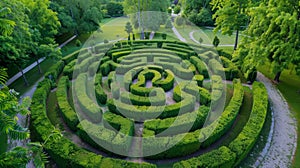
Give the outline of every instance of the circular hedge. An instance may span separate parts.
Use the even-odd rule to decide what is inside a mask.
[[[58,107],[62,117],[67,126],[86,143],[96,149],[108,154],[105,157],[91,152],[78,146],[69,139],[63,136],[59,141],[48,140],[45,148],[47,152],[59,167],[154,167],[157,165],[145,162],[137,163],[128,161],[125,157],[142,156],[147,159],[154,159],[158,160],[186,156],[203,149],[208,149],[206,153],[187,159],[178,159],[172,167],[230,167],[237,166],[247,155],[255,143],[262,129],[267,112],[268,98],[265,87],[261,83],[253,82],[253,104],[250,116],[242,130],[232,142],[212,150],[210,147],[230,131],[237,119],[244,97],[244,88],[239,78],[239,69],[226,57],[220,57],[210,48],[174,41],[143,40],[134,42],[120,41],[113,44],[102,44],[82,49],[65,57],[51,68],[39,85],[32,99],[31,134],[33,140],[42,141],[51,134],[51,130],[53,126],[47,116],[47,98],[51,90],[57,86],[56,94]],[[232,95],[225,105],[226,89],[225,79],[233,81]]]

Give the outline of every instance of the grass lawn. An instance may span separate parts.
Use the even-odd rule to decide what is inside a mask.
[[[295,70],[290,73],[290,70],[284,70],[280,78],[281,82],[277,85],[277,87],[283,95],[287,101],[291,110],[293,111],[298,122],[298,138],[296,156],[293,158],[300,158],[300,92],[299,94],[300,88],[300,77],[295,74]],[[272,79],[274,78],[274,74],[269,70],[270,65],[266,65],[258,68],[258,70],[268,77],[268,78]],[[296,168],[300,168],[300,159],[294,159],[294,164],[292,165]]]
[[[56,61],[51,59],[47,59],[41,63],[41,68],[43,73],[41,75],[38,71],[38,67],[37,66],[25,74],[26,77],[28,81],[29,84],[30,85],[28,86],[25,85],[23,78],[21,77],[14,82],[10,85],[9,84],[9,88],[13,89],[20,93],[20,95],[24,94],[24,93],[31,88],[29,87],[30,86],[32,86],[37,80],[41,78],[44,74]]]

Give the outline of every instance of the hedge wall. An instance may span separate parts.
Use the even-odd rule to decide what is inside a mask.
[[[49,69],[45,74],[44,76],[47,78],[48,78],[55,82],[58,77],[61,73],[64,67],[64,62],[62,61],[58,61],[56,64],[52,65]]]
[[[260,133],[264,125],[268,109],[268,96],[267,91],[263,83],[254,82],[253,85],[253,102],[252,109],[249,120],[247,122],[243,129],[236,139],[232,141],[229,145],[229,147],[232,151],[236,153],[237,157],[235,166],[236,165],[238,165],[248,154],[251,150],[255,143],[259,138]]]
[[[166,130],[169,133],[165,133],[161,136],[166,136],[184,133],[187,131],[194,131],[201,128],[206,120],[208,114],[210,109],[208,107],[204,106],[200,106],[198,110],[178,116],[164,119],[160,119],[146,120],[144,123],[144,127],[146,130],[150,130],[154,131],[156,135]]]
[[[76,65],[77,61],[77,59],[74,60],[70,62],[65,66],[63,70],[63,75],[65,76],[69,76],[67,77],[71,80],[73,78],[73,74],[74,66]]]
[[[238,114],[243,101],[244,92],[243,87],[240,81],[238,80],[234,80],[234,92],[232,97],[228,105],[225,109],[223,113],[210,125],[202,130],[202,134],[203,134],[207,135],[209,131],[211,133],[209,137],[202,143],[202,147],[207,147],[209,146],[217,140],[229,130],[232,126]]]
[[[161,88],[154,88],[149,96],[146,97],[133,94],[129,92],[122,92],[120,96],[120,100],[124,103],[129,104],[143,106],[162,106],[166,104],[166,100],[165,93]]]
[[[58,103],[59,108],[61,113],[68,126],[69,126],[71,130],[76,131],[77,126],[79,122],[78,118],[76,113],[70,105],[68,101],[68,97],[69,81],[68,77],[64,76],[62,77],[61,77],[57,88],[56,95]]]
[[[236,156],[232,151],[225,146],[223,146],[217,149],[201,155],[196,157],[190,158],[192,159],[185,160],[178,162],[173,165],[173,168],[188,168],[186,167],[193,168],[199,167],[211,168],[231,168],[233,167]]]
[[[99,122],[101,121],[102,111],[100,107],[93,102],[93,100],[91,100],[87,94],[87,88],[86,84],[87,80],[87,74],[83,73],[79,75],[76,80],[75,83],[73,91],[75,91],[74,95],[77,101],[80,108],[84,114],[88,116],[91,121],[95,122]]]
[[[199,58],[195,56],[192,56],[191,58],[190,56],[190,60],[193,65],[194,63],[194,65],[198,71],[199,73],[200,74],[204,76],[204,78],[209,78],[209,74],[205,63]]]

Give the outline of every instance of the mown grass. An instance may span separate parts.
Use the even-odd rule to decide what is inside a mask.
[[[298,168],[300,167],[300,159],[296,159],[296,158],[300,158],[300,77],[296,75],[295,71],[293,70],[284,70],[280,78],[280,82],[277,86],[277,87],[280,91],[284,97],[286,99],[291,110],[295,116],[297,120],[298,124],[298,138],[297,145],[296,154],[294,157],[293,167]],[[261,66],[257,69],[264,74],[266,76],[271,79],[275,78],[274,77],[274,75],[270,70],[270,64],[265,64],[267,65]]]

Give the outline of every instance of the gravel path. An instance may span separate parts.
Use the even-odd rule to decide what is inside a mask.
[[[261,159],[263,160],[258,160],[253,167],[274,168],[278,167],[283,168],[291,167],[297,144],[297,123],[293,115],[289,109],[289,107],[286,101],[278,89],[274,86],[270,80],[260,73],[258,73],[258,81],[264,83],[268,91],[269,99],[273,113],[274,120],[274,124],[273,133],[268,151],[262,154]]]

